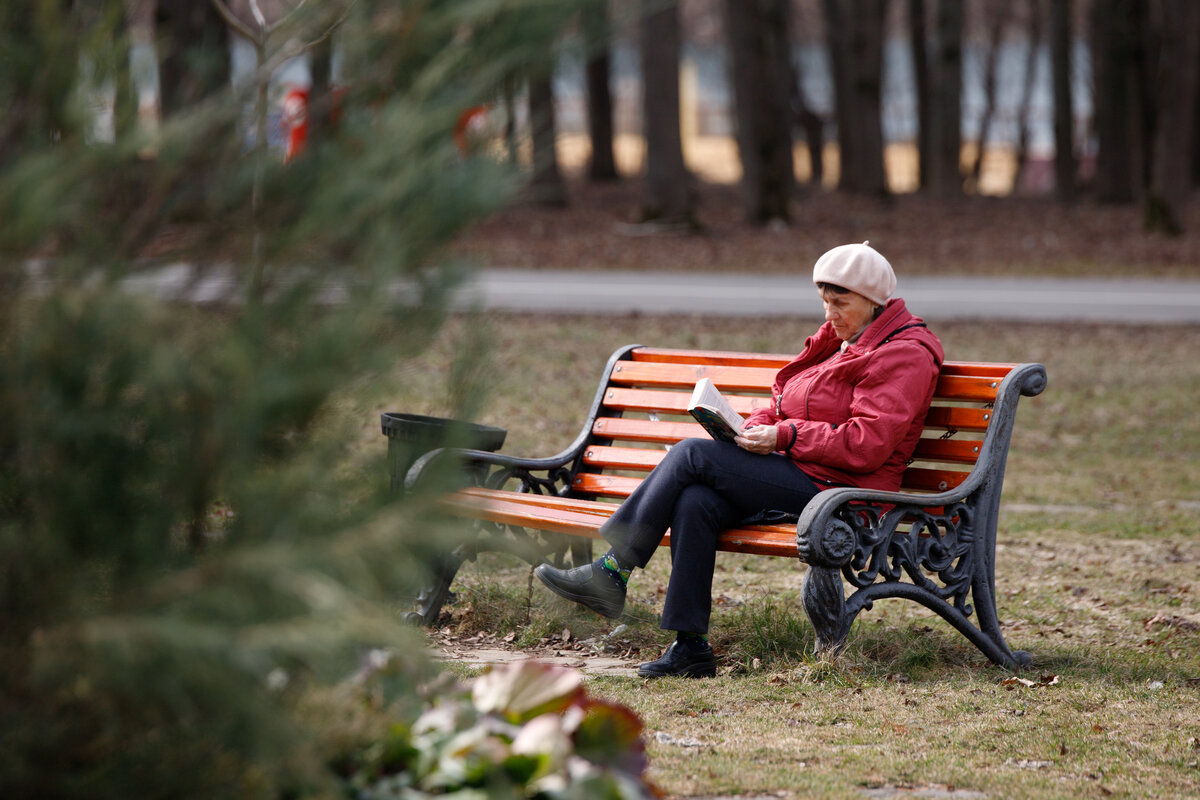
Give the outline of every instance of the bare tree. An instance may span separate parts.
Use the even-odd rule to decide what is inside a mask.
[[[1018,130],[1016,149],[1016,173],[1018,186],[1024,172],[1028,159],[1031,108],[1037,70],[1038,54],[1042,38],[1044,10],[1042,0],[1029,0],[1029,25],[1027,35],[1027,45],[1022,84],[1022,91],[1016,114]]]
[[[157,0],[160,37],[164,37],[159,46],[163,113],[167,114],[189,107],[207,95],[228,85],[229,71],[227,52],[227,28],[217,11],[208,3],[189,0]]]
[[[1000,51],[1013,8],[1007,0],[992,0],[992,2],[984,2],[985,33],[988,37],[988,48],[985,58],[983,82],[984,86],[984,106],[980,116],[978,137],[975,158],[970,169],[970,184],[977,193],[981,178],[983,161],[990,138],[996,103],[996,77]]]
[[[1091,19],[1092,50],[1095,67],[1095,126],[1098,148],[1094,186],[1098,199],[1104,202],[1133,203],[1141,189],[1137,178],[1144,153],[1140,107],[1143,101],[1138,86],[1138,62],[1142,59],[1141,22],[1136,0],[1096,0]]]
[[[840,161],[839,189],[855,193],[884,195],[888,192],[883,161],[883,144],[881,111],[883,30],[886,4],[883,0],[824,0],[834,75]]]
[[[664,4],[655,0],[642,0],[641,45],[643,92],[643,126],[646,143],[646,171],[641,214],[643,221],[658,221],[674,224],[695,224],[691,178],[683,158],[680,123],[679,63],[680,57],[680,30],[677,3]]]
[[[586,82],[591,155],[588,174],[591,179],[597,181],[613,180],[618,178],[614,154],[613,141],[614,131],[612,98],[610,88],[611,61],[609,48],[610,28],[608,17],[608,0],[587,0],[582,11],[581,21],[587,42]]]
[[[1155,85],[1159,88],[1154,100],[1156,112],[1149,185],[1146,200],[1145,224],[1148,229],[1174,234],[1182,233],[1182,212],[1191,190],[1192,161],[1195,156],[1196,101],[1200,69],[1200,6],[1192,0],[1152,0],[1148,5],[1151,27],[1159,44]]]
[[[926,188],[927,183],[928,165],[931,159],[931,140],[930,135],[932,127],[929,66],[926,4],[926,0],[909,0],[908,5],[909,32],[914,72],[917,127],[916,131],[918,160],[917,173],[917,190]]]
[[[963,3],[955,1],[937,3],[934,46],[931,63],[930,122],[930,158],[924,174],[931,192],[940,197],[956,197],[962,194],[962,179],[960,165],[961,136],[962,52],[964,17]]]
[[[534,202],[548,207],[564,207],[567,203],[567,196],[557,155],[555,107],[551,74],[539,74],[530,78],[528,85],[529,93],[529,108],[532,132],[532,174],[530,182]]]
[[[1071,42],[1071,0],[1050,0],[1051,17],[1050,32],[1052,63],[1054,106],[1055,168],[1055,193],[1060,201],[1074,200],[1076,187],[1075,183],[1077,170],[1074,143]]]
[[[742,206],[747,219],[757,223],[789,219],[789,202],[794,182],[794,168],[791,132],[791,100],[796,82],[791,69],[787,0],[726,0],[725,6],[736,114],[736,132],[742,171]]]

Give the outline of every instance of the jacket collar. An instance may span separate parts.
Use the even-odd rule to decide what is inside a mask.
[[[870,351],[882,344],[884,340],[898,329],[908,324],[920,321],[907,310],[905,302],[902,298],[892,298],[888,302],[879,316],[867,326],[850,346],[862,351]]]

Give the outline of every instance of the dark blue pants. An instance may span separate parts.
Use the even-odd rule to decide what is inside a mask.
[[[695,438],[678,442],[599,531],[612,546],[614,554],[626,566],[645,567],[667,530],[671,530],[672,569],[660,627],[668,630],[707,633],[711,611],[711,593],[718,533],[766,509],[799,514],[820,489],[786,456],[752,454],[731,443]]]

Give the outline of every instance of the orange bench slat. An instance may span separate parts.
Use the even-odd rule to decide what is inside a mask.
[[[615,509],[616,504],[475,488],[462,490],[447,496],[442,501],[444,507],[451,512],[504,524],[593,538],[599,538],[599,528]],[[790,525],[757,525],[726,530],[718,538],[718,550],[728,552],[778,556],[797,557],[795,527]],[[660,544],[670,546],[670,532]]]
[[[605,407],[623,410],[686,415],[691,392],[621,388],[611,387],[605,391],[603,403]],[[725,396],[732,408],[744,417],[757,408],[770,406],[772,401],[770,397],[750,397],[742,395],[731,394]]]
[[[757,392],[770,393],[777,370],[720,365],[703,365],[657,362],[619,362],[609,376],[612,383],[628,386],[648,387],[652,386],[677,388],[691,392],[698,380],[708,377],[722,392]]]
[[[600,417],[595,420],[592,430],[597,437],[616,440],[666,444],[672,444],[684,438],[704,437],[708,435],[698,423],[663,421],[634,418],[610,417]]]

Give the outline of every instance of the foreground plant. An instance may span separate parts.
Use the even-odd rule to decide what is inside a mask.
[[[585,692],[579,672],[530,660],[492,669],[466,686],[455,683],[438,693],[430,705],[411,725],[395,722],[384,738],[362,749],[349,782],[362,800],[424,797],[447,794],[510,797],[569,798],[581,797],[642,798],[655,794],[643,775],[647,765],[640,719],[626,707],[592,698]],[[389,665],[366,680],[368,690],[391,670]]]

